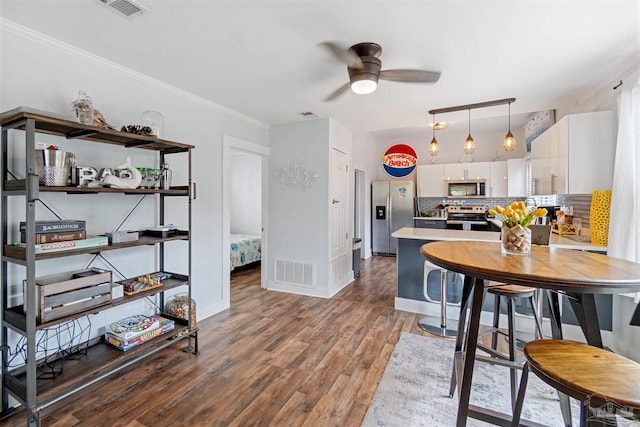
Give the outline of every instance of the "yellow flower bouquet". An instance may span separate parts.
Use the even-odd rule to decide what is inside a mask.
[[[493,209],[489,209],[488,213],[502,222],[502,247],[503,253],[529,254],[531,249],[531,230],[528,228],[535,218],[539,218],[547,215],[547,210],[543,208],[539,208],[529,211],[523,201],[515,201],[504,208],[497,206]]]

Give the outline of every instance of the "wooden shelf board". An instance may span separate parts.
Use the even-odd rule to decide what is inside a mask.
[[[163,285],[158,287],[131,295],[126,295],[120,298],[112,299],[109,303],[102,305],[61,318],[46,322],[36,323],[36,329],[43,329],[88,315],[97,313],[104,310],[134,301],[135,300],[151,296],[181,286],[186,285],[189,277],[171,272],[172,277],[163,281]],[[22,306],[17,306],[6,309],[2,320],[17,330],[25,332],[26,328],[26,322],[25,313]]]
[[[81,254],[94,254],[106,251],[139,246],[152,245],[169,241],[184,240],[189,240],[189,234],[179,234],[166,237],[160,237],[144,235],[140,236],[139,240],[135,241],[121,243],[111,244],[104,246],[89,248],[83,248],[47,253],[36,254],[36,260],[49,259]],[[22,260],[26,259],[26,250],[24,247],[9,245],[5,245],[4,249],[4,253],[6,257]]]
[[[86,355],[77,359],[68,359],[64,361],[63,372],[53,379],[37,379],[37,405],[41,406],[55,399],[59,396],[74,392],[129,366],[140,359],[189,337],[196,331],[179,336],[181,332],[188,330],[188,326],[176,323],[174,331],[153,339],[129,350],[123,351],[101,341],[89,346],[86,351]],[[4,384],[17,398],[23,401],[26,399],[25,375],[22,368],[9,372]]]
[[[0,126],[21,129],[25,127],[23,122],[27,119],[34,119],[36,132],[46,133],[59,136],[63,136],[68,139],[79,139],[130,147],[175,153],[187,151],[195,147],[193,145],[175,142],[154,137],[133,134],[116,130],[105,129],[81,124],[71,120],[67,117],[27,107],[19,107],[0,114]]]

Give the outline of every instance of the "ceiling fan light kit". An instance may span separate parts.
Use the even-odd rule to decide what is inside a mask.
[[[347,65],[349,77],[349,82],[336,90],[325,99],[325,101],[332,101],[350,89],[357,94],[370,94],[376,90],[379,79],[403,82],[426,83],[435,83],[440,78],[440,73],[435,71],[401,69],[381,70],[382,61],[378,59],[382,52],[381,46],[375,43],[367,42],[355,44],[348,49],[344,49],[334,42],[325,41],[321,43],[337,60]]]

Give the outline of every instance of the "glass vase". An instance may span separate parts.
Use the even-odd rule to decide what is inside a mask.
[[[79,91],[78,96],[76,100],[72,102],[72,108],[73,112],[79,123],[86,125],[93,125],[94,117],[94,110],[92,102],[90,97],[83,91]]]
[[[152,134],[160,139],[164,133],[164,116],[160,112],[152,110],[147,110],[142,113],[141,119],[141,123],[143,126],[147,126],[152,129]]]
[[[531,231],[529,228],[525,228],[519,225],[510,228],[506,226],[502,226],[501,239],[502,254],[530,255],[531,251]]]

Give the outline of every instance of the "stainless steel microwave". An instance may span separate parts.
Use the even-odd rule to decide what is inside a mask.
[[[453,180],[445,181],[445,192],[447,198],[486,198],[486,180],[482,179],[476,179],[474,180]]]

